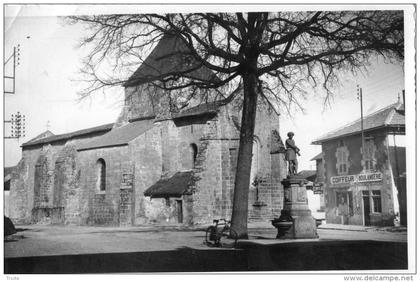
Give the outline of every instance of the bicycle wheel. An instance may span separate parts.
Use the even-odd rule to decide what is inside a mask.
[[[221,247],[225,246],[229,246],[230,244],[231,243],[227,244],[226,243],[222,244],[221,239],[224,237],[228,239],[233,239],[235,240],[234,244],[236,248],[237,233],[232,230],[233,233],[231,233],[231,231],[230,226],[226,225],[222,229],[220,238],[221,237],[217,243],[217,245]],[[230,235],[232,234],[233,236]]]
[[[206,230],[205,239],[205,243],[208,245],[212,245],[210,246],[216,245],[216,230],[215,226],[209,226]]]

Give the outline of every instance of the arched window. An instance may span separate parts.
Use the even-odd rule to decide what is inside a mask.
[[[100,160],[99,158],[96,164],[97,170],[97,178],[96,187],[98,191],[105,191],[106,187],[106,166],[105,161],[101,158]]]
[[[191,163],[192,161],[191,165],[191,168],[194,168],[195,166],[196,159],[197,157],[198,149],[196,144],[192,143],[191,145],[190,143],[190,147]]]
[[[259,172],[260,166],[260,143],[258,137],[254,136],[252,154],[252,159],[250,175],[250,183],[252,184],[257,176]]]

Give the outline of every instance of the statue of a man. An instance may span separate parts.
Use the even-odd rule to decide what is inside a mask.
[[[300,155],[299,151],[301,150],[295,145],[295,141],[293,139],[294,134],[293,132],[289,132],[287,133],[288,139],[286,139],[286,159],[288,162],[289,172],[289,176],[293,176],[293,175],[297,174],[298,168],[298,166],[297,155],[301,156]]]

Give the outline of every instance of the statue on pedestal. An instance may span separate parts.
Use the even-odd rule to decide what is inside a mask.
[[[300,150],[295,144],[293,139],[294,133],[292,132],[287,133],[288,139],[286,139],[286,159],[288,162],[288,176],[281,182],[284,190],[284,204],[279,218],[272,220],[272,224],[278,231],[276,239],[311,239],[318,238],[316,222],[312,215],[307,203],[307,196],[306,185],[308,181],[300,175],[297,175],[298,167],[297,156],[300,156],[299,152]]]
[[[288,175],[291,176],[296,175],[298,170],[298,166],[297,155],[300,156],[300,152],[299,154],[300,149],[295,145],[295,141],[293,139],[294,134],[293,132],[289,132],[287,133],[288,139],[286,139],[286,159],[288,162]]]

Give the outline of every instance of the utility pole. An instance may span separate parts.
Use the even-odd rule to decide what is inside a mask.
[[[361,120],[361,126],[362,150],[362,162],[364,159],[365,150],[364,141],[365,143],[364,135],[363,118],[363,99],[362,88],[359,88],[359,85],[357,85],[357,92],[358,98],[360,101]]]
[[[4,91],[4,94],[15,94],[16,86],[16,66],[21,64],[20,63],[20,44],[18,44],[17,47],[13,47],[13,52],[11,56],[5,61],[4,66],[4,73],[6,73],[6,67],[10,60],[13,59],[13,63],[12,74],[10,75],[4,75],[4,85],[6,85],[6,81],[7,79],[12,81],[12,90],[10,91]]]
[[[11,115],[11,119],[9,120],[5,120],[4,123],[10,123],[11,125],[11,134],[10,136],[6,136],[3,138],[8,139],[18,139],[22,137],[25,137],[25,115],[23,115],[18,111],[15,115],[13,114]]]

